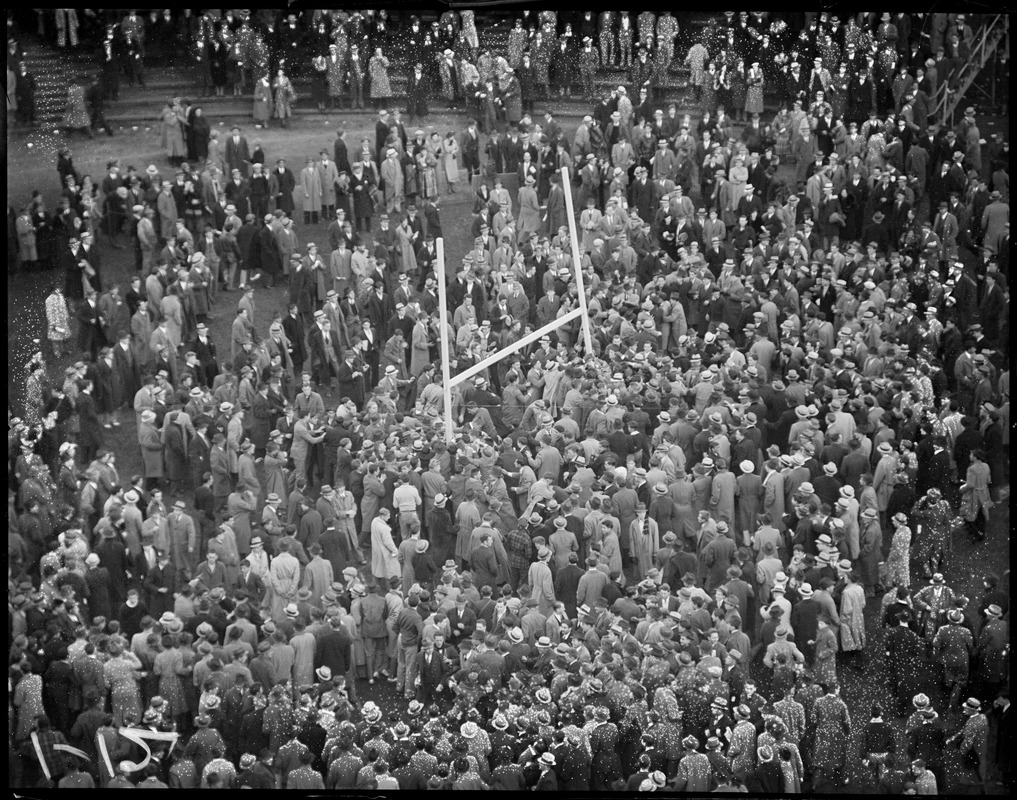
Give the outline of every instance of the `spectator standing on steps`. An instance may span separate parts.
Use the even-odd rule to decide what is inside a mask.
[[[67,101],[65,114],[63,120],[62,127],[70,131],[80,131],[85,133],[89,138],[93,138],[90,126],[90,121],[85,101],[85,90],[83,85],[84,80],[76,79],[72,80],[67,90]]]
[[[86,100],[89,108],[91,129],[95,131],[104,130],[110,138],[114,135],[112,127],[106,119],[104,113],[105,95],[102,85],[102,77],[100,73],[86,91]]]
[[[292,107],[298,97],[289,79],[282,68],[279,68],[272,85],[274,96],[274,116],[280,120],[283,128],[289,128],[289,119],[292,115]]]
[[[15,112],[17,121],[22,124],[36,125],[36,80],[29,70],[25,62],[20,62],[15,77],[15,85],[13,93],[13,98],[9,87],[8,95],[9,101],[13,99],[16,106]],[[9,77],[13,74],[8,72]]]
[[[388,70],[390,64],[389,59],[384,56],[381,47],[377,47],[368,64],[368,74],[370,81],[370,95],[375,107],[383,106],[393,95],[389,79]]]

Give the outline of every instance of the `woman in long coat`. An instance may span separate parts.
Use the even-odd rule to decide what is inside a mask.
[[[186,149],[181,125],[183,120],[173,105],[167,102],[161,114],[161,146],[165,149],[171,164],[178,164],[186,156]]]
[[[418,269],[415,253],[414,238],[415,232],[411,226],[408,218],[404,218],[396,228],[396,232],[399,244],[399,260],[400,272],[405,273],[415,273]]]
[[[114,726],[120,726],[129,724],[128,720],[137,721],[141,719],[142,711],[139,684],[144,667],[139,657],[129,650],[125,650],[121,642],[112,642],[108,648],[111,658],[104,666],[104,674],[107,687],[110,691]]]
[[[437,197],[438,193],[437,164],[436,157],[426,147],[416,154],[416,165],[418,198],[422,200]]]
[[[759,62],[753,62],[746,77],[746,82],[747,86],[745,104],[744,108],[746,115],[750,115],[754,113],[762,113],[764,109],[763,96],[765,83],[763,71],[760,66]]]
[[[68,87],[66,109],[61,127],[71,130],[82,130],[91,138],[90,119],[85,102],[84,87],[76,82],[74,82]]]
[[[389,60],[382,53],[382,49],[378,47],[369,62],[368,69],[370,84],[370,95],[376,106],[380,106],[379,101],[383,101],[393,97],[388,74]]]
[[[155,675],[159,676],[159,683],[158,694],[169,704],[168,715],[179,723],[189,713],[182,677],[190,674],[191,668],[185,665],[183,654],[175,645],[174,640],[169,636],[163,636],[162,641],[162,651],[156,655],[152,670]]]
[[[263,125],[267,125],[273,110],[273,103],[272,90],[268,74],[265,74],[257,83],[254,90],[253,103],[253,115],[255,122]]]
[[[273,83],[274,99],[274,116],[282,121],[282,127],[288,127],[288,120],[292,115],[292,105],[296,100],[296,93],[289,79],[285,74],[283,69],[279,69]]]
[[[211,131],[208,119],[204,116],[202,107],[196,107],[189,132],[189,138],[195,159],[202,165],[207,162],[209,154],[209,144]]]
[[[15,222],[18,241],[20,258],[23,269],[32,269],[38,259],[37,242],[35,231],[31,216],[26,208],[22,208]],[[80,280],[75,281],[77,292],[73,294],[67,293],[71,297],[80,296]],[[75,264],[73,272],[76,278],[80,271]]]

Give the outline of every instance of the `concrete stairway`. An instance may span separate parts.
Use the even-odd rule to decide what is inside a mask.
[[[107,103],[106,117],[114,126],[155,121],[165,99],[181,95],[201,103],[206,114],[214,119],[241,119],[251,116],[251,96],[197,97],[191,72],[183,66],[149,66],[146,70],[146,88],[128,85],[122,77],[119,101]],[[78,76],[93,80],[99,67],[93,50],[59,50],[51,43],[26,35],[22,40],[26,60],[37,81],[37,119],[41,127],[57,126],[63,118],[66,102],[66,86]],[[691,93],[684,90],[689,77],[687,69],[679,62],[692,40],[706,23],[710,14],[696,12],[681,33],[676,45],[676,63],[672,66],[663,94],[663,103],[677,103],[679,114],[696,111],[690,104]],[[480,31],[481,44],[496,53],[505,52],[513,11],[495,13],[486,12]],[[310,102],[310,81],[303,79],[294,82],[299,98],[293,114],[298,117],[322,117]],[[584,98],[552,101],[556,115],[567,118],[588,113],[589,105]],[[597,72],[595,83],[597,91],[609,89],[627,81],[627,74],[620,68],[607,68]],[[390,73],[392,86],[397,98],[404,96],[408,67],[405,57],[396,56]],[[344,118],[371,117],[374,110],[331,112],[329,116],[341,114]],[[440,100],[432,103],[432,113],[442,113],[444,104]]]

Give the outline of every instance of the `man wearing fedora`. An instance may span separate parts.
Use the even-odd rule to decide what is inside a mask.
[[[945,741],[946,747],[956,747],[960,757],[962,771],[958,784],[964,787],[979,785],[984,786],[987,778],[989,765],[988,742],[989,726],[987,717],[983,710],[981,701],[973,697],[968,697],[961,706],[963,721],[962,727]]]

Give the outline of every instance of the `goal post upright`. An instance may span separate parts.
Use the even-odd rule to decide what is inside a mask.
[[[577,318],[581,321],[584,348],[587,359],[593,355],[591,322],[589,316],[570,178],[569,168],[562,168],[561,175],[566,205],[570,243],[578,297],[577,307],[553,320],[454,376],[451,375],[450,351],[448,337],[451,322],[448,309],[444,238],[436,238],[436,275],[438,288],[440,340],[444,402],[444,423],[446,443],[451,444],[454,438],[452,412],[452,389],[526,346]]]
[[[437,237],[436,242],[437,268],[436,273],[438,287],[440,352],[442,365],[442,382],[444,398],[443,407],[443,414],[446,444],[452,445],[453,437],[452,404],[452,391],[450,357],[448,338],[448,326],[450,322],[447,304],[447,281],[443,237]]]
[[[566,166],[561,171],[566,204],[568,224],[578,297],[578,306],[582,313],[581,319],[586,359],[592,357],[593,353],[591,324],[588,311],[578,234],[569,170]]]

